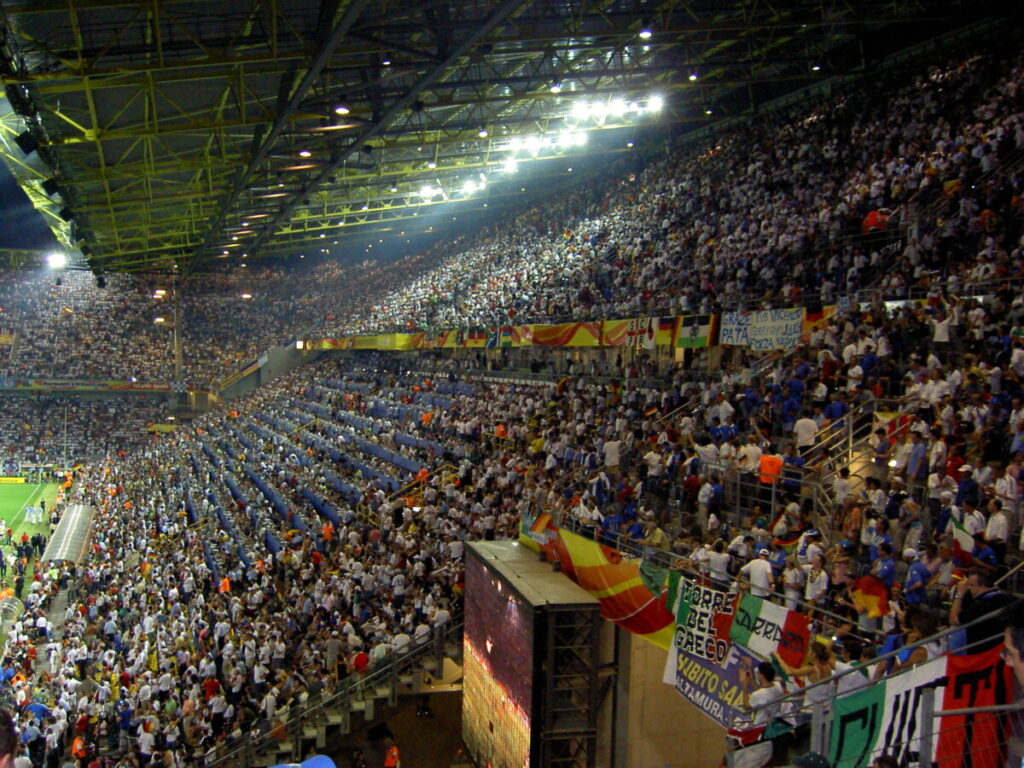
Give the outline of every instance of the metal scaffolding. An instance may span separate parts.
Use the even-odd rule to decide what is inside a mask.
[[[568,172],[566,158],[612,158],[724,118],[753,113],[770,99],[826,78],[861,71],[873,52],[1010,7],[1005,0],[906,2],[887,0],[856,2],[672,0],[435,0],[1,0],[0,5],[0,71],[7,99],[0,112],[0,155],[63,242],[96,271],[174,269],[185,271],[237,265],[256,256],[287,257],[365,242],[368,235],[423,236],[427,215],[455,202],[458,214],[493,213],[524,201],[519,181],[501,176],[516,140],[544,141],[544,152],[521,152],[515,160],[530,180],[528,196],[542,196]],[[596,137],[584,146],[558,144],[558,136],[576,130]],[[600,116],[573,117],[574,106],[584,99],[601,105]],[[663,99],[663,111],[640,117],[647,99]]]

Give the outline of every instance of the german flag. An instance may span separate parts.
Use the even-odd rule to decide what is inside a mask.
[[[856,607],[858,611],[865,609],[869,618],[877,618],[889,614],[889,600],[890,594],[887,585],[874,575],[868,574],[857,579],[851,593]]]

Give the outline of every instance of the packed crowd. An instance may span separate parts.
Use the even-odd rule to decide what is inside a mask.
[[[142,447],[153,439],[146,429],[151,424],[165,421],[168,407],[165,398],[154,399],[138,396],[110,399],[84,399],[79,397],[48,394],[19,395],[5,394],[0,396],[0,460],[5,468],[3,474],[19,474],[19,467],[96,461],[119,452],[129,452]]]
[[[77,475],[68,498],[98,507],[92,551],[82,567],[35,573],[29,591],[44,596],[76,584],[67,612],[54,627],[37,622],[43,599],[7,642],[3,660],[32,761],[117,753],[125,764],[176,766],[200,762],[251,733],[271,731],[304,701],[358,680],[365,672],[439,638],[459,613],[465,541],[514,536],[523,517],[557,509],[565,522],[612,544],[675,552],[682,564],[723,588],[739,588],[811,613],[837,635],[876,641],[882,633],[909,645],[945,624],[966,623],[992,603],[991,583],[1018,550],[1024,411],[1024,339],[1019,320],[1020,216],[1013,213],[1020,177],[999,176],[996,161],[1024,145],[1017,90],[1020,70],[980,56],[937,69],[894,96],[891,120],[849,93],[790,127],[766,124],[721,139],[715,151],[687,160],[671,159],[608,191],[581,192],[545,218],[537,211],[447,259],[439,251],[401,265],[382,280],[438,269],[374,304],[375,325],[415,326],[595,312],[629,313],[668,299],[680,311],[706,310],[720,293],[828,298],[861,285],[880,263],[851,232],[870,210],[891,206],[901,221],[912,221],[916,191],[964,177],[939,232],[922,226],[901,255],[919,284],[939,262],[952,265],[921,305],[891,306],[877,300],[834,316],[763,376],[727,371],[713,385],[697,388],[683,376],[658,391],[571,377],[530,385],[466,380],[454,371],[426,378],[385,356],[310,365],[133,453],[93,463]],[[31,300],[3,281],[3,325],[18,330],[6,364],[23,375],[68,364],[78,376],[166,376],[166,362],[148,362],[143,350],[161,330],[135,312],[153,313],[155,284],[140,277],[94,289],[68,274],[60,287],[43,278]],[[322,323],[333,305],[300,282],[286,300],[247,304],[234,277],[215,283],[208,296],[183,292],[184,329],[208,360],[250,355],[290,321]],[[882,398],[904,414],[873,437],[864,467],[836,466],[818,444],[818,433]],[[890,610],[876,623],[851,597],[852,580],[867,572],[887,587]],[[813,680],[835,673],[837,659],[817,649],[806,673]],[[967,288],[994,275],[1009,281],[977,302]],[[64,403],[49,400],[28,431],[63,417]],[[811,480],[829,488],[824,510],[806,502]],[[30,318],[50,313],[67,333],[47,334]],[[110,364],[80,351],[94,345],[121,350]],[[109,403],[74,404],[84,422]],[[109,324],[110,317],[126,318],[140,337]],[[244,348],[229,340],[229,328],[247,335]],[[845,646],[854,662],[864,658],[858,643]],[[899,665],[922,660],[914,650]]]
[[[1006,59],[1013,38],[981,55],[957,57],[920,73],[893,71],[868,87],[850,86],[827,101],[769,116],[718,136],[710,149],[675,152],[640,171],[632,165],[612,165],[607,181],[575,190],[553,205],[550,200],[472,238],[464,235],[409,258],[347,265],[329,261],[315,266],[240,268],[229,274],[199,276],[178,282],[185,381],[203,387],[297,334],[464,327],[523,320],[709,311],[743,300],[749,305],[830,302],[870,286],[892,297],[940,283],[953,292],[966,283],[1007,278],[1021,271],[1009,248],[983,235],[1019,211],[1019,156],[1024,144],[1020,57]],[[16,337],[3,351],[7,376],[173,380],[171,287],[166,277],[109,275],[101,290],[86,272],[65,272],[57,285],[52,273],[0,273],[0,327]],[[358,295],[346,289],[358,281]]]

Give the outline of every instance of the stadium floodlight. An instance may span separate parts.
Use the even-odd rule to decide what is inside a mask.
[[[615,98],[610,100],[607,106],[607,114],[610,116],[619,116],[625,113],[627,108],[624,100],[620,98]]]
[[[166,322],[165,318],[163,317],[156,317],[153,322],[156,324],[162,324]]]
[[[67,264],[67,257],[65,253],[57,251],[50,253],[47,257],[47,264],[52,269],[63,269]]]
[[[688,78],[691,82],[697,81],[699,76],[697,72],[695,71],[691,71]]]
[[[579,101],[574,103],[571,112],[572,117],[579,121],[588,119],[591,115],[591,105],[585,101]]]
[[[557,81],[550,86],[550,92],[553,94],[559,94],[562,89],[561,83]]]
[[[510,174],[515,174],[518,170],[518,163],[514,159],[510,158],[504,161],[503,167],[503,171]]]
[[[658,112],[664,107],[664,99],[658,95],[651,95],[647,101],[647,110],[650,112]]]
[[[338,115],[347,115],[350,113],[350,109],[344,105],[339,105],[334,108],[334,112]]]
[[[543,141],[541,137],[537,135],[531,135],[524,138],[523,143],[524,148],[532,155],[536,157],[539,153],[543,145]]]

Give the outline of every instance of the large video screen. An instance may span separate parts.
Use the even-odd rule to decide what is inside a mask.
[[[463,738],[477,765],[483,768],[527,768],[530,764],[530,745],[533,656],[533,610],[499,576],[488,569],[478,557],[468,552],[465,579],[465,610],[463,704]]]

